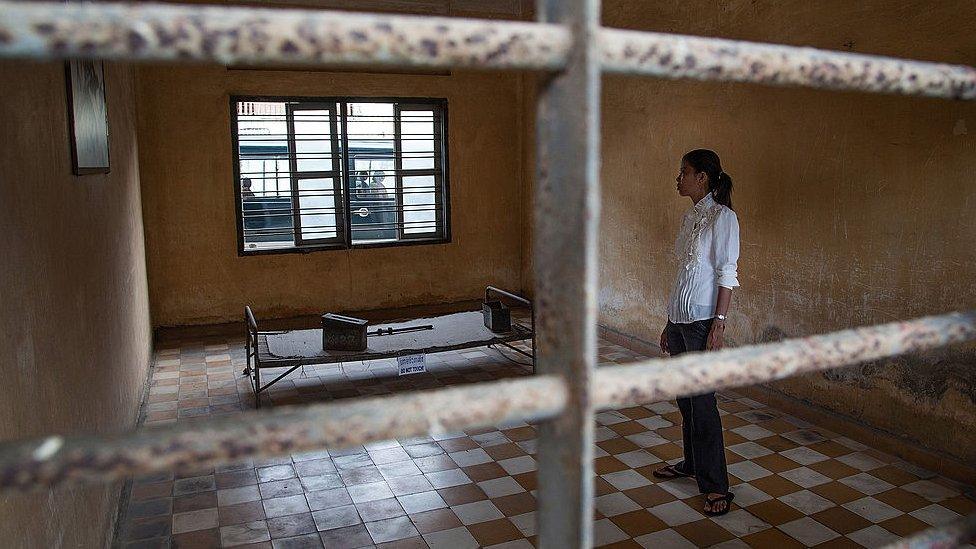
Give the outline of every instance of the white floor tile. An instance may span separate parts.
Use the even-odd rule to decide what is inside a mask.
[[[808,517],[804,517],[781,525],[777,528],[809,547],[823,543],[840,536],[839,534],[831,529]]]
[[[675,501],[653,507],[647,510],[659,518],[669,526],[677,526],[705,518],[703,515],[683,502],[679,501]]]

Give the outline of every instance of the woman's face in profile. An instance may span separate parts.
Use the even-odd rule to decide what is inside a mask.
[[[701,186],[698,175],[695,171],[693,167],[683,160],[680,167],[678,175],[675,180],[677,184],[676,189],[680,196],[689,196],[693,195],[695,190]]]

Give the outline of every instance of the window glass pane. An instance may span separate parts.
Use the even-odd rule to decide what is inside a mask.
[[[410,234],[431,233],[437,231],[436,220],[436,212],[437,208],[435,180],[435,176],[404,176],[403,181],[403,196],[404,232]]]
[[[434,115],[432,111],[401,111],[401,139],[402,163],[403,169],[435,169],[434,146]]]
[[[333,178],[313,178],[298,180],[301,233],[302,239],[309,240],[332,238],[337,237],[336,210],[336,198]]]
[[[295,137],[296,162],[297,172],[320,171],[333,171],[331,132],[331,112],[327,110],[297,110],[293,110]]]
[[[285,103],[280,102],[237,102],[237,132],[239,165],[245,249],[261,249],[290,247],[294,246]]]
[[[362,243],[395,240],[397,236],[397,219],[395,186],[394,105],[390,103],[350,103],[348,107],[347,124],[349,152],[350,223],[353,243]]]

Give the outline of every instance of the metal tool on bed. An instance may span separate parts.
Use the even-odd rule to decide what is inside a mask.
[[[250,306],[245,307],[247,365],[242,373],[248,376],[255,394],[255,407],[260,407],[260,394],[297,369],[307,365],[379,359],[416,354],[427,354],[485,346],[499,345],[532,359],[533,374],[535,370],[534,313],[531,301],[514,293],[487,286],[481,311],[470,311],[383,324],[372,331],[367,331],[368,321],[330,313],[322,316],[322,329],[279,331],[260,331]],[[511,312],[502,299],[525,306],[530,310],[529,326],[511,319]],[[288,368],[270,382],[261,385],[261,369]],[[516,347],[512,343],[531,339],[531,353]]]

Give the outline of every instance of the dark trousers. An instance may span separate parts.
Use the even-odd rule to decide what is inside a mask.
[[[695,475],[701,493],[727,493],[729,486],[721,421],[714,392],[689,397],[677,398],[677,403],[682,416],[682,425],[684,460],[675,467],[686,473]],[[707,338],[712,322],[711,319],[685,324],[667,323],[667,340],[671,356],[675,356],[685,352],[705,350]]]

